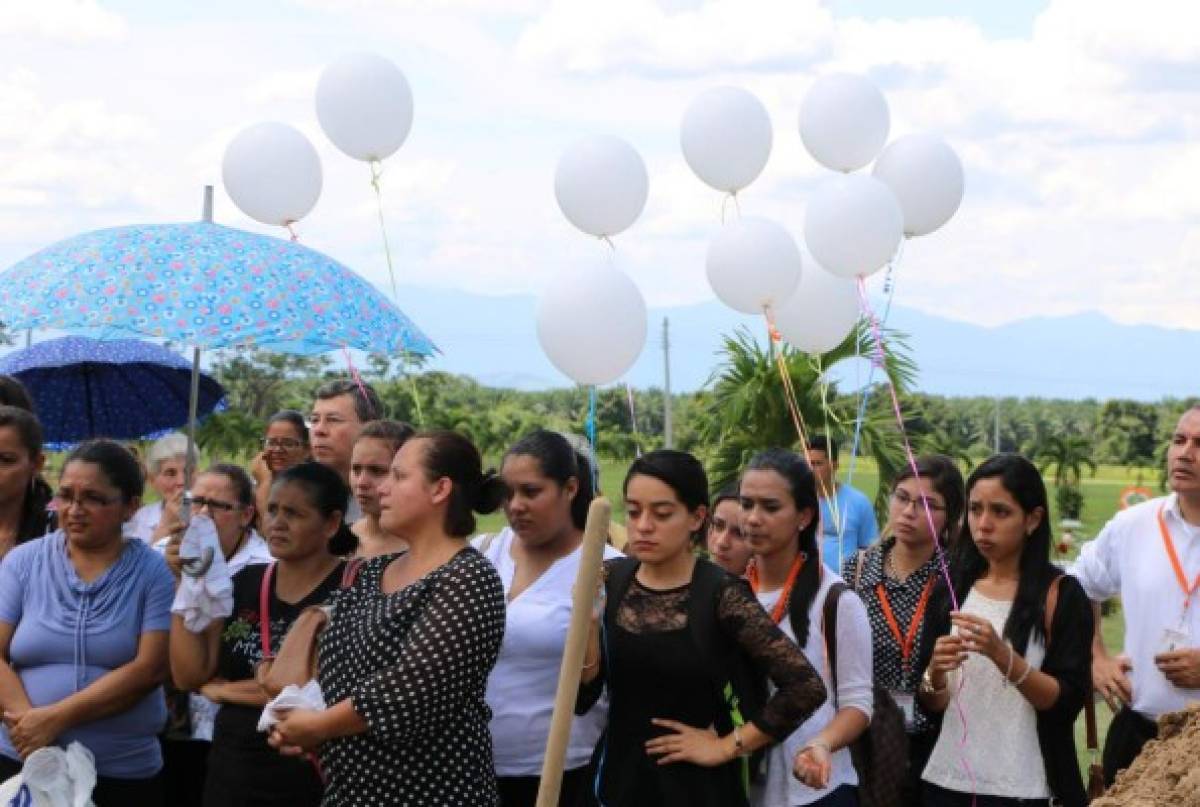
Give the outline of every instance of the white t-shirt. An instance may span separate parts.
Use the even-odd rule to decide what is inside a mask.
[[[507,602],[505,632],[499,656],[488,682],[486,700],[492,712],[490,726],[496,775],[505,777],[539,776],[542,766],[572,606],[572,590],[579,567],[581,548],[558,560],[515,599]],[[574,717],[565,765],[567,771],[587,765],[607,720],[607,698],[603,698],[584,715]],[[484,548],[486,536],[479,536],[471,542],[495,565],[507,596],[511,589],[516,569],[510,550],[516,535],[506,527]],[[622,556],[618,551],[606,545],[604,559]]]
[[[226,561],[228,571],[231,578],[247,566],[273,562],[273,558],[264,539],[252,529],[247,538],[231,558]],[[189,712],[192,729],[192,740],[212,741],[215,718],[220,706],[192,691],[189,695]],[[158,551],[164,553],[170,538],[163,538],[153,546]]]
[[[756,788],[753,797],[754,807],[789,807],[809,804],[827,796],[842,785],[858,786],[858,779],[848,747],[840,749],[832,754],[832,772],[826,789],[814,789],[796,780],[792,773],[794,760],[799,751],[835,718],[837,711],[832,697],[828,697],[805,722],[782,742],[769,747],[766,757],[766,776],[761,788]],[[837,702],[840,708],[856,708],[869,718],[873,715],[873,664],[870,622],[864,605],[857,595],[847,589],[839,597],[837,615],[838,679]],[[824,568],[820,587],[809,609],[809,630],[806,644],[800,649],[819,673],[827,691],[832,692],[832,681],[828,667],[823,622],[825,598],[831,586],[842,579]],[[758,600],[769,613],[779,600],[783,590],[758,594]],[[794,643],[797,639],[789,616],[785,616],[779,626]]]
[[[1125,628],[1124,651],[1133,664],[1129,674],[1133,692],[1133,710],[1152,720],[1164,714],[1185,709],[1189,703],[1200,699],[1200,689],[1184,689],[1171,684],[1153,662],[1160,650],[1166,630],[1178,630],[1189,637],[1188,646],[1200,648],[1200,596],[1194,597],[1188,612],[1184,614],[1185,595],[1178,582],[1161,536],[1157,516],[1161,509],[1181,565],[1190,584],[1200,572],[1200,532],[1183,520],[1175,493],[1136,505],[1113,516],[1096,539],[1084,544],[1078,559],[1069,571],[1078,580],[1090,599],[1098,602],[1120,595]]]
[[[941,787],[959,792],[1019,799],[1047,799],[1051,797],[1038,738],[1036,711],[1015,686],[1007,685],[1003,670],[979,653],[969,653],[965,663],[947,677],[951,695],[939,736],[922,778]],[[1001,635],[1012,607],[1012,601],[990,600],[972,588],[962,606],[963,612],[986,618]],[[1044,643],[1031,637],[1024,658],[1033,668],[1040,669],[1045,653]],[[964,714],[968,733],[964,735]]]
[[[163,502],[160,501],[140,507],[123,528],[123,535],[136,537],[144,542],[149,543],[155,530],[162,518],[163,512]]]

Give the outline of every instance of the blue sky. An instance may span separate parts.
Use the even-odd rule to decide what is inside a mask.
[[[126,223],[196,218],[203,184],[217,184],[219,222],[269,232],[240,214],[219,188],[223,148],[242,127],[263,120],[285,120],[304,131],[321,155],[325,179],[321,201],[297,228],[304,243],[327,252],[386,289],[387,274],[366,168],[337,152],[321,133],[313,109],[313,91],[322,67],[345,52],[373,49],[397,62],[413,85],[416,113],[412,136],[384,169],[385,212],[402,283],[488,294],[538,294],[554,277],[606,257],[603,248],[570,228],[555,206],[551,182],[557,156],[578,136],[605,132],[626,138],[644,156],[651,178],[650,200],[641,219],[617,240],[617,258],[653,307],[694,304],[712,298],[704,278],[704,249],[719,223],[720,197],[692,176],[678,151],[679,118],[693,96],[719,83],[740,85],[760,96],[772,117],[776,145],[763,176],[743,193],[743,211],[776,219],[801,237],[806,197],[830,176],[804,152],[795,126],[799,103],[818,76],[838,70],[864,73],[881,84],[890,105],[893,137],[914,131],[937,131],[958,150],[966,170],[968,195],[947,227],[908,246],[900,273],[896,304],[953,319],[995,325],[1031,316],[1097,310],[1118,321],[1193,327],[1200,321],[1200,254],[1200,82],[1200,5],[1162,0],[1013,0],[969,3],[946,0],[414,0],[121,0],[7,0],[0,31],[0,268],[77,231]],[[465,324],[488,314],[468,309]]]

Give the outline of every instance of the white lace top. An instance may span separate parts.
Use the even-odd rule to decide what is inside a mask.
[[[982,655],[970,653],[963,667],[948,676],[951,697],[936,745],[923,775],[924,780],[949,790],[984,795],[1026,799],[1046,799],[1051,797],[1038,741],[1035,709],[1014,686],[1006,685],[1004,671]],[[986,618],[1001,634],[1013,602],[990,600],[972,589],[962,606],[963,612]],[[1024,659],[1039,669],[1046,653],[1043,642],[1031,638]]]

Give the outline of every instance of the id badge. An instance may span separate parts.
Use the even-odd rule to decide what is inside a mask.
[[[915,699],[913,694],[895,691],[891,691],[890,694],[904,715],[905,725],[907,730],[911,731],[915,724]]]
[[[1167,628],[1163,632],[1158,650],[1159,654],[1168,653],[1189,647],[1189,635],[1181,630]]]

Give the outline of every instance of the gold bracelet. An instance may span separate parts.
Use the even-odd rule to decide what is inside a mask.
[[[746,752],[740,730],[740,726],[735,725],[732,732],[734,740],[735,757],[739,757],[744,756]]]

